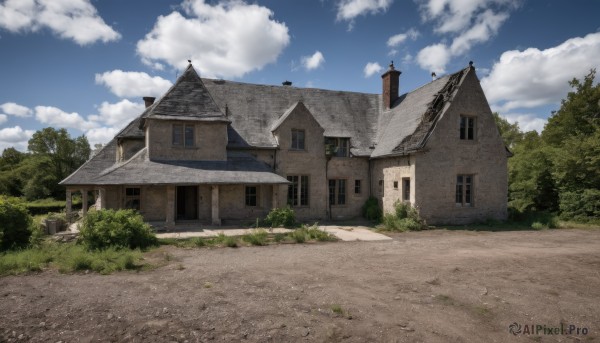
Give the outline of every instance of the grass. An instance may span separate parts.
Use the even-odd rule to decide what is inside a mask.
[[[95,251],[88,251],[84,246],[73,243],[66,243],[62,244],[50,242],[46,242],[39,247],[26,249],[18,251],[10,251],[0,254],[0,275],[14,275],[32,272],[37,272],[46,269],[58,269],[59,272],[66,273],[89,270],[103,274],[109,274],[116,271],[129,270],[136,270],[141,268],[145,265],[141,261],[143,260],[141,251],[137,250],[121,249],[110,248],[105,250]]]
[[[344,313],[344,311],[342,307],[338,304],[334,304],[330,306],[332,307],[331,308],[332,312],[339,315],[343,315]]]
[[[290,232],[282,233],[270,233],[264,229],[253,229],[250,233],[239,236],[227,236],[223,233],[220,233],[215,237],[173,238],[163,238],[159,239],[159,244],[164,245],[169,245],[182,248],[211,247],[231,247],[233,248],[241,246],[263,246],[271,244],[288,243],[299,243],[319,241],[337,241],[335,237],[319,229],[316,223],[311,226],[304,225]]]

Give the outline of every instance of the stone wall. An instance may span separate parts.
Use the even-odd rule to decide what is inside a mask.
[[[226,147],[227,143],[227,123],[219,122],[197,121],[179,121],[169,120],[147,119],[145,132],[149,158],[152,160],[203,160],[222,161],[227,159]],[[172,130],[174,124],[184,124],[194,125],[194,138],[195,142],[194,147],[180,147],[172,145]]]
[[[327,175],[328,179],[342,179],[346,180],[346,204],[331,206],[331,219],[343,219],[359,217],[362,215],[361,211],[364,204],[369,196],[369,165],[368,158],[346,157],[334,157],[329,161]],[[360,180],[361,188],[359,193],[355,193],[355,180]],[[328,194],[328,184],[326,181],[322,186]]]
[[[508,177],[507,172],[507,153],[494,121],[493,116],[475,73],[471,71],[466,76],[453,101],[445,105],[447,109],[438,122],[422,153],[416,154],[416,194],[415,203],[420,209],[421,215],[431,224],[461,224],[491,219],[506,220],[507,210]],[[474,179],[473,194],[473,205],[469,207],[457,206],[455,200],[457,174],[472,175]],[[460,140],[459,132],[461,115],[476,118],[476,131],[474,140]]]

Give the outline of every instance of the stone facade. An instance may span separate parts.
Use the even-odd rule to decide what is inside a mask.
[[[168,226],[187,221],[214,224],[231,221],[251,222],[266,215],[271,209],[291,203],[299,220],[347,219],[361,216],[361,208],[370,196],[377,198],[384,212],[392,212],[397,201],[414,205],[429,224],[461,224],[489,219],[505,219],[507,214],[507,151],[498,132],[490,109],[473,67],[433,82],[413,92],[398,96],[400,72],[392,67],[382,76],[383,91],[381,96],[317,90],[303,91],[289,86],[279,87],[252,86],[215,81],[212,86],[217,98],[231,101],[217,104],[191,66],[162,101],[160,111],[152,113],[157,107],[149,102],[147,111],[124,130],[128,135],[117,139],[64,182],[69,187],[67,192],[95,189],[102,198],[96,203],[103,208],[125,208],[134,199],[146,221],[164,223]],[[174,126],[193,128],[193,144],[185,147],[174,143]],[[336,157],[325,144],[331,140],[348,143],[345,152]],[[261,130],[260,134],[233,128],[241,122]],[[240,93],[248,103],[226,96]],[[180,108],[194,109],[201,114],[191,115]],[[113,174],[123,168],[131,168],[131,173]],[[97,174],[91,166],[102,166]],[[177,105],[180,97],[185,106]]]

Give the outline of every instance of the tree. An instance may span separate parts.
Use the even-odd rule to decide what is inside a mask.
[[[23,190],[28,199],[33,199],[51,196],[56,198],[64,197],[64,189],[57,184],[69,175],[89,158],[91,151],[87,138],[83,135],[72,140],[65,128],[57,130],[50,127],[36,132],[28,142],[28,148],[32,155],[33,159],[29,164],[34,166],[34,171],[29,177],[25,185]]]
[[[494,112],[493,115],[496,125],[503,140],[505,145],[511,150],[515,144],[523,140],[524,134],[520,129],[517,123],[511,124],[505,119],[500,116],[498,112]]]

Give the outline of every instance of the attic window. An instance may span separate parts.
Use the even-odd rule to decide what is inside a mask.
[[[294,150],[305,150],[305,132],[304,130],[292,129],[291,132],[292,137],[291,144],[291,149]]]
[[[463,140],[473,140],[475,139],[475,135],[476,119],[473,117],[461,116],[460,119],[460,139]]]
[[[326,150],[326,154],[330,156],[341,157],[349,157],[349,138],[327,137],[325,139]]]
[[[173,124],[172,141],[172,145],[182,147],[194,147],[194,125],[177,124]]]

